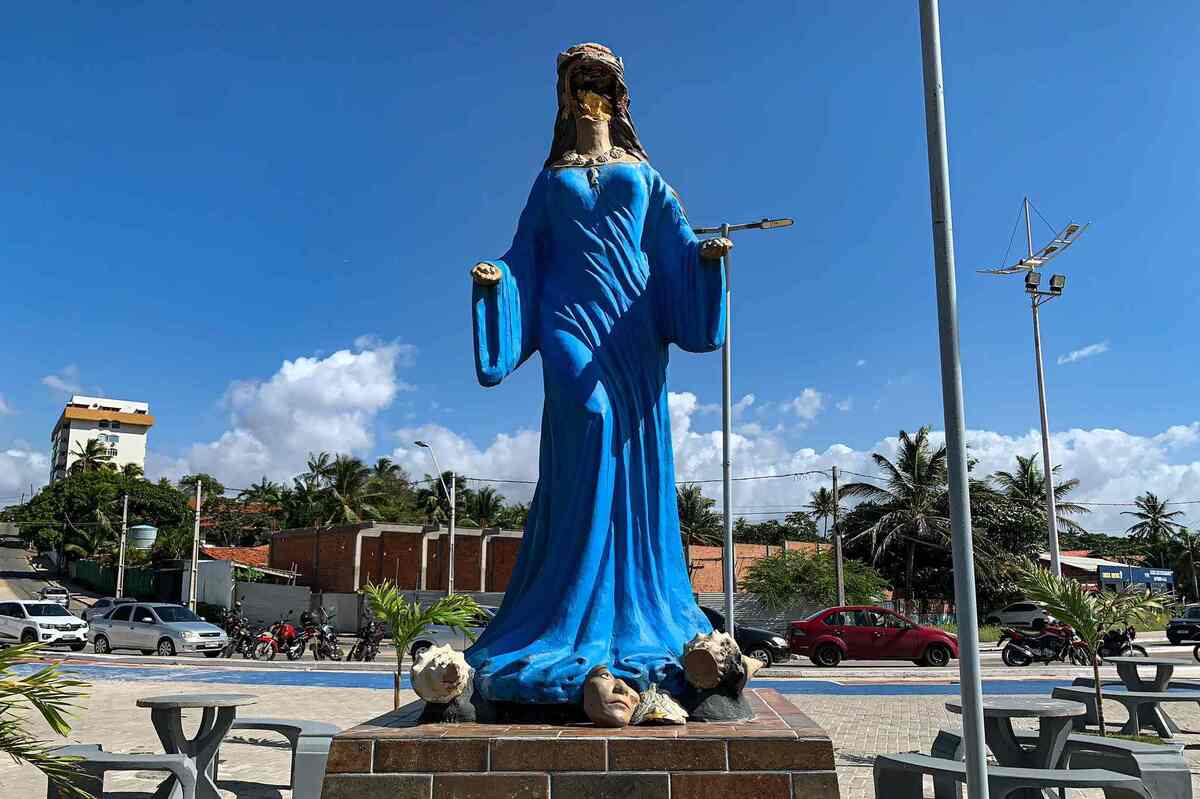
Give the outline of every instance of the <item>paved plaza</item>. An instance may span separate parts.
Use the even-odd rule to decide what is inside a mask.
[[[915,751],[927,752],[939,727],[958,725],[960,719],[943,709],[948,696],[912,695],[907,696],[794,694],[787,697],[828,731],[834,742],[843,799],[872,799],[871,762],[876,753]],[[79,715],[71,739],[78,742],[102,742],[110,752],[161,752],[147,712],[134,706],[137,698],[162,693],[215,690],[211,683],[103,680],[95,682],[83,712]],[[258,686],[222,686],[220,690],[241,691],[257,695],[260,702],[245,712],[255,715],[304,717],[349,727],[390,709],[391,691],[370,689]],[[287,786],[288,752],[283,739],[254,731],[232,737],[222,749],[219,786],[225,796],[264,799],[291,797]],[[0,784],[3,797],[43,797],[44,781],[36,770],[0,761]],[[1175,704],[1170,711],[1185,732],[1181,739],[1189,745],[1188,758],[1192,766],[1194,790],[1200,795],[1200,706]],[[154,773],[111,775],[106,785],[109,790],[149,793],[158,782]],[[1108,702],[1105,709],[1110,721],[1123,721],[1126,715],[1118,704]],[[1079,791],[1071,796],[1089,797],[1100,793]],[[405,692],[404,702],[413,698],[412,692]]]

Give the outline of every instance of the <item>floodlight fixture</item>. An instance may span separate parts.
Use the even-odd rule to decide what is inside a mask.
[[[429,444],[420,440],[418,440],[413,442],[415,446],[432,449]]]
[[[1065,275],[1056,274],[1051,276],[1050,283],[1050,292],[1055,295],[1060,295],[1065,287],[1066,279]]]
[[[725,225],[716,227],[693,227],[693,232],[698,235],[720,233],[724,235],[729,232],[752,229],[761,229],[765,230],[788,227],[794,224],[794,220],[790,218],[779,218],[774,219],[764,218],[754,222]]]
[[[1036,292],[1040,283],[1041,278],[1041,274],[1035,271],[1031,271],[1026,274],[1025,281],[1025,288],[1027,292]]]

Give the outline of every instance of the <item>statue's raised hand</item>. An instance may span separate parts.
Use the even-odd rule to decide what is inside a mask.
[[[707,260],[718,260],[726,255],[733,247],[733,243],[730,239],[723,237],[717,237],[719,238],[707,239],[701,242],[700,251],[700,257]]]
[[[475,284],[487,287],[494,286],[500,282],[502,277],[502,273],[498,266],[490,263],[482,262],[475,265],[471,271],[471,276]]]

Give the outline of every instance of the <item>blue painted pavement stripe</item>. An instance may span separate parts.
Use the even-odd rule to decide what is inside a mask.
[[[214,684],[378,689],[392,689],[393,677],[390,672],[337,671],[306,671],[283,669],[239,669],[200,667],[150,667],[85,664],[65,664],[64,669],[88,681],[179,681]],[[772,688],[786,694],[809,694],[859,696],[958,696],[960,686],[955,682],[842,682],[823,680],[779,678],[753,680],[753,687]],[[1048,695],[1054,687],[1071,685],[1069,680],[1043,679],[1017,680],[995,679],[983,681],[984,694],[993,695]],[[17,674],[28,674],[39,666],[25,664],[13,668]],[[406,674],[401,687],[411,687]]]

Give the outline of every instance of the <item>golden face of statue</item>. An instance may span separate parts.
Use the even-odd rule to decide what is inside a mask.
[[[613,116],[613,106],[609,99],[591,90],[582,90],[576,93],[577,104],[576,111],[578,117],[598,122],[609,122]]]

